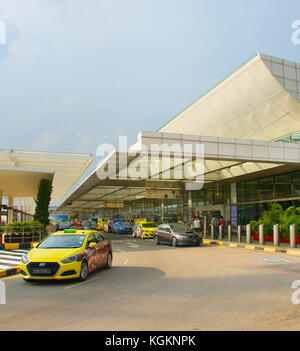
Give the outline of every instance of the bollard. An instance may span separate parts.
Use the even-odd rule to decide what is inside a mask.
[[[223,226],[219,225],[219,240],[221,241],[223,239],[222,234],[222,227]]]
[[[207,219],[205,215],[204,219],[203,234],[204,238],[206,238],[207,232]]]
[[[296,242],[296,226],[297,225],[293,224],[291,225],[290,226],[290,246],[291,248],[295,248],[297,247]]]
[[[277,247],[280,245],[279,240],[279,225],[277,224],[273,226],[273,232],[274,242],[274,246]]]
[[[250,244],[252,242],[251,231],[251,224],[247,224],[246,227],[246,240],[247,244]]]
[[[264,235],[264,224],[260,224],[259,227],[259,243],[260,245],[264,245],[265,244]]]
[[[228,225],[228,241],[231,242],[232,238],[232,229],[231,225]]]
[[[211,223],[211,239],[214,240],[214,227]]]
[[[238,228],[238,243],[241,243],[241,225],[239,225]]]

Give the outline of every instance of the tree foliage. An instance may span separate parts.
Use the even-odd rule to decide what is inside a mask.
[[[36,207],[34,217],[34,221],[38,221],[44,225],[48,225],[49,223],[49,206],[51,199],[51,195],[53,190],[52,183],[50,180],[46,179],[41,179],[38,186],[38,191],[37,195],[34,200],[35,200]]]

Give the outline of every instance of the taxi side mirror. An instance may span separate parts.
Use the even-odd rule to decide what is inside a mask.
[[[34,248],[40,243],[34,242],[36,243],[33,243],[32,247]]]
[[[90,248],[94,248],[98,245],[94,242],[90,242],[92,243],[89,243],[88,247]]]

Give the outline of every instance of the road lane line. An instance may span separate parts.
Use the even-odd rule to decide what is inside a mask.
[[[72,285],[64,288],[64,289],[68,289],[79,286],[86,283],[99,279],[97,278],[92,278],[94,279],[90,279],[86,281]]]

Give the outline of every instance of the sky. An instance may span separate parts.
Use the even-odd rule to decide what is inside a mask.
[[[259,52],[295,61],[300,62],[300,45],[295,45],[291,39],[293,34],[292,23],[300,18],[300,0],[281,1],[277,0],[87,0],[0,0],[0,24],[5,22],[6,36],[5,44],[0,44],[0,149],[42,150],[47,151],[95,153],[99,144],[108,143],[118,146],[118,136],[128,136],[129,144],[133,143],[141,130],[156,131],[221,80]]]

